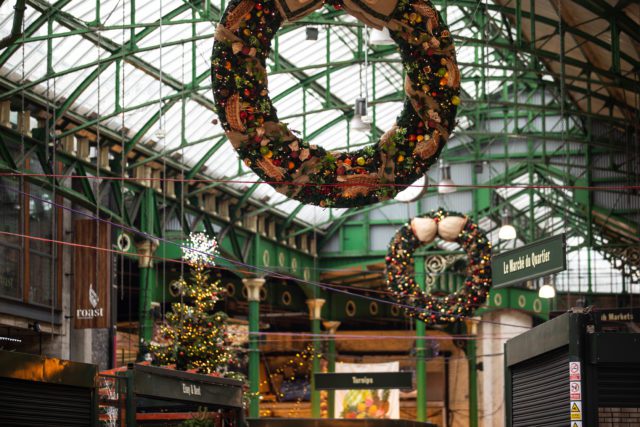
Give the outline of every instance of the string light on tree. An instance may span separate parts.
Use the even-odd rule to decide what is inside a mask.
[[[154,364],[163,365],[174,365],[177,370],[194,370],[200,373],[218,375],[233,378],[243,379],[242,375],[230,369],[238,366],[238,358],[232,348],[233,336],[227,330],[228,315],[221,311],[215,311],[215,306],[225,292],[219,280],[213,281],[210,277],[210,269],[215,266],[215,257],[217,253],[217,242],[202,233],[191,233],[182,258],[189,266],[190,280],[181,278],[178,285],[183,297],[183,302],[172,303],[171,311],[166,315],[166,322],[160,327],[160,335],[167,346],[152,341],[151,349]]]

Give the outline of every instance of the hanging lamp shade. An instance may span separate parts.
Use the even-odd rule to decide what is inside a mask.
[[[395,43],[393,39],[391,38],[389,30],[385,26],[382,30],[372,29],[369,42],[372,45],[391,45]]]
[[[365,119],[367,115],[367,102],[365,98],[361,97],[356,98],[354,109],[354,115],[350,123],[350,128],[355,131],[364,132],[368,132],[371,128],[370,123],[366,122]]]
[[[441,159],[440,166],[439,164],[441,179],[438,185],[438,194],[448,194],[456,192],[455,184],[451,178],[450,166],[445,164]]]
[[[504,240],[512,240],[517,237],[517,233],[515,227],[511,223],[511,217],[509,213],[505,211],[502,216],[502,225],[499,231],[498,235],[499,239]]]
[[[540,298],[551,299],[549,298],[554,298],[556,295],[556,291],[553,285],[548,284],[544,284],[544,285],[540,287],[538,294]]]
[[[356,131],[362,132],[366,132],[370,131],[371,127],[372,126],[364,121],[363,122],[362,116],[360,116],[354,115],[350,123],[350,129]]]
[[[362,117],[367,116],[367,102],[365,98],[361,97],[357,98],[356,97],[354,109],[354,115]]]
[[[411,202],[416,200],[424,195],[427,189],[427,180],[425,175],[422,175],[419,179],[402,191],[401,191],[393,198],[400,202]]]
[[[306,27],[306,40],[311,41],[317,41],[318,39],[319,33],[319,29],[316,27]]]

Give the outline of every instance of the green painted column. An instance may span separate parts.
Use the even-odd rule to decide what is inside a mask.
[[[326,301],[323,299],[315,298],[313,299],[308,299],[306,302],[308,306],[311,325],[311,331],[314,336],[313,341],[314,358],[312,362],[311,383],[311,414],[312,418],[320,418],[321,414],[320,407],[320,393],[315,388],[314,374],[320,372],[320,361],[317,355],[319,355],[321,351],[321,342],[318,335],[321,333],[321,315],[322,307]]]
[[[416,420],[420,422],[427,422],[427,398],[426,394],[427,388],[426,355],[426,343],[425,339],[426,335],[426,324],[420,320],[415,320],[416,332],[416,387],[417,391],[416,400]],[[425,258],[421,257],[416,257],[415,262],[415,272],[420,289],[424,292],[426,287],[425,282]]]
[[[477,337],[477,324],[469,322],[467,328],[471,337],[467,342],[467,353],[469,372],[469,427],[478,427],[478,396],[477,373],[476,364],[477,366],[476,350],[477,352],[476,342],[475,338]]]
[[[138,254],[139,276],[139,328],[140,349],[147,348],[152,338],[153,332],[153,318],[151,314],[151,305],[153,297],[153,291],[156,287],[157,277],[153,261],[153,257],[158,245],[157,241],[145,240],[136,244]],[[141,353],[139,356],[144,357]]]
[[[335,333],[342,322],[337,321],[324,321],[323,324],[329,336],[328,343],[328,352],[327,356],[328,368],[328,373],[335,373],[336,357]],[[327,402],[328,406],[328,418],[335,418],[335,390],[329,390]]]
[[[265,278],[248,278],[242,279],[247,289],[248,300],[249,340],[249,389],[250,395],[249,418],[258,418],[260,414],[259,409],[259,396],[260,370],[259,337],[258,338],[259,328],[259,317],[260,291],[265,282]]]
[[[420,422],[427,422],[427,399],[426,392],[427,388],[426,377],[425,342],[426,330],[426,326],[424,322],[418,320],[416,323],[416,383],[417,390],[416,401],[416,420]]]

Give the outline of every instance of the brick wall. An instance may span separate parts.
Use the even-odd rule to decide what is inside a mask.
[[[600,407],[598,410],[599,427],[640,427],[640,408],[613,408],[609,407],[605,408]]]

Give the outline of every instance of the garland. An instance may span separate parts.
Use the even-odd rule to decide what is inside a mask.
[[[392,128],[383,135],[378,143],[353,152],[329,152],[318,146],[299,139],[286,123],[279,122],[276,111],[268,95],[266,64],[272,39],[287,15],[288,0],[231,0],[216,31],[212,60],[212,81],[216,110],[228,138],[244,163],[279,192],[302,203],[330,207],[349,207],[367,205],[392,198],[423,175],[435,163],[455,124],[456,107],[459,103],[460,77],[451,34],[438,13],[429,0],[398,0],[397,4],[384,23],[398,45],[406,74],[404,107]],[[341,0],[330,0],[334,8],[353,12]],[[314,6],[304,6],[305,14],[322,5],[322,0],[311,0]],[[361,0],[349,0],[348,5],[360,5]]]
[[[482,230],[467,217],[454,213],[438,210],[415,218],[398,230],[390,243],[386,259],[387,286],[399,303],[415,307],[415,311],[409,313],[428,323],[451,323],[472,315],[475,309],[486,301],[491,285],[491,244]],[[414,278],[414,262],[413,253],[420,247],[433,241],[438,236],[444,240],[457,242],[468,255],[467,275],[463,287],[456,292],[442,297],[433,296],[421,290]]]

